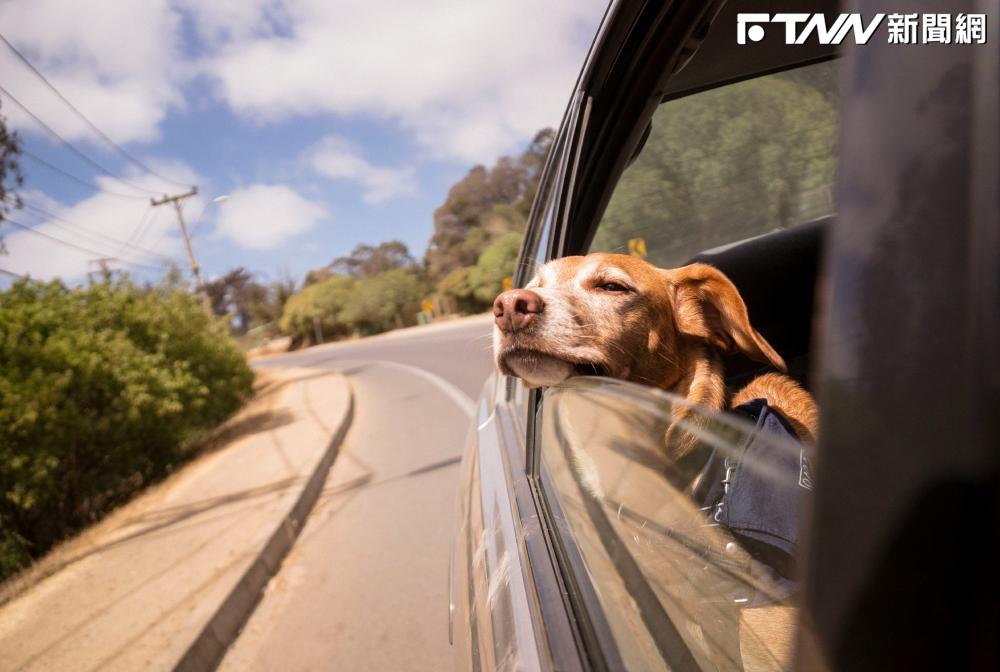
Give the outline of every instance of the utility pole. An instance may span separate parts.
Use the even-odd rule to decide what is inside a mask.
[[[159,199],[151,199],[151,205],[155,207],[170,203],[174,206],[185,242],[193,274],[195,278],[197,291],[204,294],[204,284],[201,276],[200,267],[196,260],[187,227],[182,212],[181,200],[193,197],[199,193],[197,187],[193,187],[192,190],[186,193],[173,196],[164,196]]]
[[[321,324],[320,316],[313,316],[314,335],[316,340],[316,345],[322,344],[324,340]]]
[[[102,278],[106,280],[110,279],[112,272],[110,265],[113,261],[118,263],[119,259],[112,257],[101,257],[103,258],[92,259],[88,261],[89,264],[93,264],[99,267]],[[94,271],[88,271],[88,279],[92,281]]]

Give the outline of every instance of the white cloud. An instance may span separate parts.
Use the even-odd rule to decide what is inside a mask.
[[[208,45],[222,40],[245,39],[255,36],[272,34],[276,31],[285,29],[289,26],[290,18],[286,8],[281,0],[213,0],[209,2],[202,0],[175,0],[175,5],[193,15],[195,27],[201,40]]]
[[[99,269],[93,261],[102,257],[114,258],[109,267],[134,273],[157,273],[169,259],[186,266],[176,218],[172,209],[166,207],[150,208],[149,200],[122,198],[101,191],[72,205],[64,205],[37,191],[28,191],[21,195],[27,204],[44,212],[29,208],[9,213],[11,219],[34,229],[35,233],[8,226],[2,227],[9,255],[0,259],[3,267],[13,272],[42,279],[58,277],[71,281],[83,279],[87,273]],[[192,183],[199,181],[199,176],[180,163],[154,163],[153,167],[170,173]],[[130,182],[148,189],[160,188],[155,178],[131,174],[126,177]],[[111,178],[99,177],[95,181],[103,188],[123,192],[126,188]],[[185,212],[200,212],[203,201],[198,196],[185,202]],[[64,241],[70,245],[54,241],[50,237]],[[139,267],[127,262],[138,262]]]
[[[0,3],[0,25],[5,33],[70,100],[119,143],[156,141],[164,118],[186,104],[180,88],[199,74],[208,76],[227,105],[248,118],[264,124],[308,115],[331,114],[389,121],[408,131],[432,157],[487,162],[530,138],[539,128],[558,124],[588,45],[607,0],[428,0],[400,3],[341,0],[146,0],[137,3],[126,0],[11,0]],[[6,49],[0,49],[3,85],[69,140],[97,142],[88,129]],[[31,130],[34,124],[10,103],[3,107],[13,126]],[[193,33],[184,31],[184,17],[192,19]]]
[[[238,112],[263,123],[309,114],[331,113],[396,120],[436,156],[483,162],[531,137],[540,127],[557,125],[582,62],[589,35],[593,33],[606,3],[599,0],[501,1],[433,0],[417,3],[360,3],[352,1],[302,0],[288,5],[281,25],[267,26],[250,37],[233,35],[206,64],[206,72],[217,79],[220,96]],[[260,5],[249,4],[246,12],[260,17]]]
[[[306,152],[307,161],[315,171],[331,179],[351,181],[361,184],[364,190],[362,197],[366,203],[375,204],[406,195],[413,195],[416,191],[416,181],[412,168],[391,168],[376,166],[364,159],[355,145],[345,138],[333,136],[327,136]]]
[[[269,185],[257,184],[231,193],[230,198],[219,210],[215,236],[228,238],[244,249],[264,250],[274,248],[288,239],[312,229],[319,220],[329,217],[326,210],[320,205],[307,200],[286,185]]]
[[[146,0],[142,2],[53,0],[34,0],[0,3],[0,25],[5,36],[77,107],[118,143],[155,140],[169,109],[182,104],[177,86],[193,71],[180,55],[180,16],[166,0]],[[66,139],[98,142],[90,130],[4,46],[0,46],[0,72],[4,73],[3,86]],[[44,134],[17,106],[4,100],[4,112],[13,126],[35,133]]]

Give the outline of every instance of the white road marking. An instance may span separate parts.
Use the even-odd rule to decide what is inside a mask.
[[[471,398],[448,381],[422,368],[386,360],[364,360],[374,364],[404,370],[421,377],[435,386],[459,406],[465,414],[472,418],[476,409],[476,404]]]

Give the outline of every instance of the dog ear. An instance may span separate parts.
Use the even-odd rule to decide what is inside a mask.
[[[720,270],[705,264],[692,264],[681,268],[664,271],[670,285],[676,323],[681,334],[707,342],[720,351],[728,354],[739,350],[754,360],[771,364],[783,372],[788,371],[784,360],[750,324],[746,306],[734,284]]]

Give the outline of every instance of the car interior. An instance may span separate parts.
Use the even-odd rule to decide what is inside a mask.
[[[834,216],[828,216],[784,230],[759,236],[714,250],[705,251],[690,259],[688,263],[708,263],[722,270],[738,288],[746,304],[754,326],[783,356],[789,369],[788,374],[809,389],[810,355],[816,287],[825,232],[833,225]],[[729,387],[738,388],[767,369],[739,354],[724,358]]]

